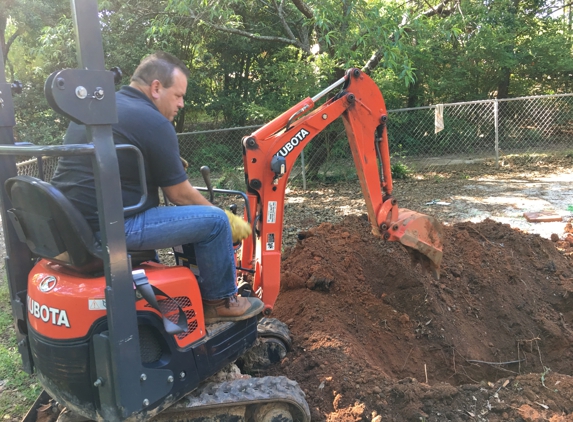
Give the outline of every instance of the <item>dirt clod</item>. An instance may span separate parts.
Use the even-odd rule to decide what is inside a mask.
[[[370,236],[369,223],[360,217],[350,216],[338,224],[324,224],[312,229],[312,236],[304,235],[286,255],[282,269],[283,287],[272,316],[288,322],[294,341],[294,350],[288,356],[288,364],[273,366],[267,374],[283,374],[297,381],[306,392],[314,421],[437,421],[570,420],[573,409],[573,382],[571,362],[573,357],[573,268],[569,257],[557,249],[559,243],[489,220],[478,223],[463,222],[444,227],[444,256],[439,283],[419,267],[412,267],[406,247]]]

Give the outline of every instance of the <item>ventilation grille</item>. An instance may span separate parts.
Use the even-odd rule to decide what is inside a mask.
[[[160,360],[162,356],[161,344],[158,337],[161,335],[155,331],[155,329],[149,326],[145,325],[139,325],[140,349],[141,359],[143,364],[156,362]]]
[[[178,311],[178,306],[182,308],[185,314],[187,321],[187,330],[184,332],[177,335],[178,340],[182,340],[192,333],[198,328],[198,324],[195,311],[192,307],[192,302],[188,297],[180,296],[181,297],[176,297],[171,300],[165,299],[158,300],[159,307],[165,316],[172,322],[177,323],[179,314]],[[152,305],[146,304],[145,307],[151,308]]]

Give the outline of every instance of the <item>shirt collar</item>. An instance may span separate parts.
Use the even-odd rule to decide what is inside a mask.
[[[147,101],[156,109],[158,108],[153,103],[148,96],[139,90],[128,85],[125,85],[121,87],[120,92],[130,97],[143,99]]]

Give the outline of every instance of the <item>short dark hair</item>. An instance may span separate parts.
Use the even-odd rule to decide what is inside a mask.
[[[176,67],[189,79],[190,71],[182,61],[176,57],[168,53],[162,51],[158,51],[150,55],[149,55],[142,60],[131,78],[131,81],[148,86],[155,80],[157,80],[166,88],[171,87],[174,82],[173,77],[173,73]]]

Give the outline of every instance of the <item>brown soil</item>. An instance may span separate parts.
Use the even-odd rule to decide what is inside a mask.
[[[365,217],[349,216],[338,224],[324,223],[305,233],[306,237],[286,252],[283,264],[282,287],[273,316],[289,324],[294,341],[294,350],[279,364],[269,370],[268,374],[282,374],[297,381],[306,392],[314,421],[524,421],[573,421],[573,270],[570,245],[564,241],[555,243],[538,235],[528,234],[489,219],[477,224],[466,222],[444,227],[444,258],[439,282],[412,265],[408,253],[402,245],[374,238]]]

